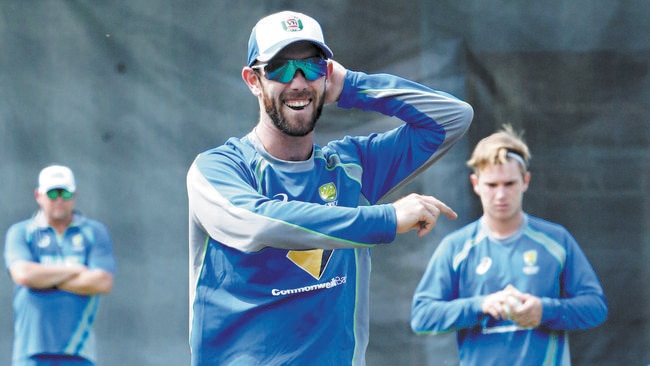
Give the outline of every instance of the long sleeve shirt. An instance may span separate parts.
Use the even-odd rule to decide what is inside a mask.
[[[189,207],[191,332],[192,365],[264,364],[363,365],[368,341],[369,320],[368,309],[370,262],[369,248],[377,244],[393,242],[396,234],[395,210],[388,204],[376,204],[382,197],[432,164],[454,145],[469,127],[474,112],[468,104],[450,95],[395,76],[385,74],[371,75],[348,70],[338,107],[374,111],[402,119],[406,123],[390,131],[357,137],[348,137],[320,146],[314,145],[312,155],[307,161],[293,162],[279,160],[267,153],[253,131],[242,138],[231,138],[223,145],[199,154],[191,166],[187,176]]]
[[[607,316],[608,308],[602,287],[594,270],[573,236],[562,226],[526,214],[523,224],[516,233],[505,239],[497,239],[482,219],[469,224],[445,237],[435,251],[413,297],[411,327],[417,334],[435,334],[456,331],[461,365],[568,365],[569,359],[567,331],[590,328],[601,324]],[[482,302],[485,296],[504,289],[509,284],[521,291],[539,297],[542,303],[542,322],[537,328],[523,329],[510,320],[498,320],[482,312]]]

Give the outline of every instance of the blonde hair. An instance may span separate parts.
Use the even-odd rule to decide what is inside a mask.
[[[522,174],[526,173],[528,169],[528,164],[531,157],[528,147],[523,140],[523,133],[520,134],[516,133],[511,125],[505,124],[502,129],[479,141],[467,163],[476,175],[479,171],[488,166],[501,165],[505,163],[510,159],[518,161],[521,167]]]

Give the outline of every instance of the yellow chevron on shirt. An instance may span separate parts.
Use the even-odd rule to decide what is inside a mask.
[[[298,251],[288,251],[287,257],[299,267],[308,273],[316,279],[320,279],[325,266],[331,255],[331,250],[313,249],[314,250]]]

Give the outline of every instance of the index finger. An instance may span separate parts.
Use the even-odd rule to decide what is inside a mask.
[[[451,219],[455,219],[458,217],[457,213],[443,202],[439,200],[432,196],[429,196],[432,204],[439,210],[439,212],[444,214]]]
[[[458,218],[458,214],[449,207],[443,203],[442,206],[443,207],[438,207],[442,213],[443,213],[448,217],[451,219],[455,219],[454,220]]]

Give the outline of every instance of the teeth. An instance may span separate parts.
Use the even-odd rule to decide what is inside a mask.
[[[296,100],[292,101],[288,101],[284,103],[289,107],[294,108],[303,108],[309,104],[309,101],[307,100]]]

